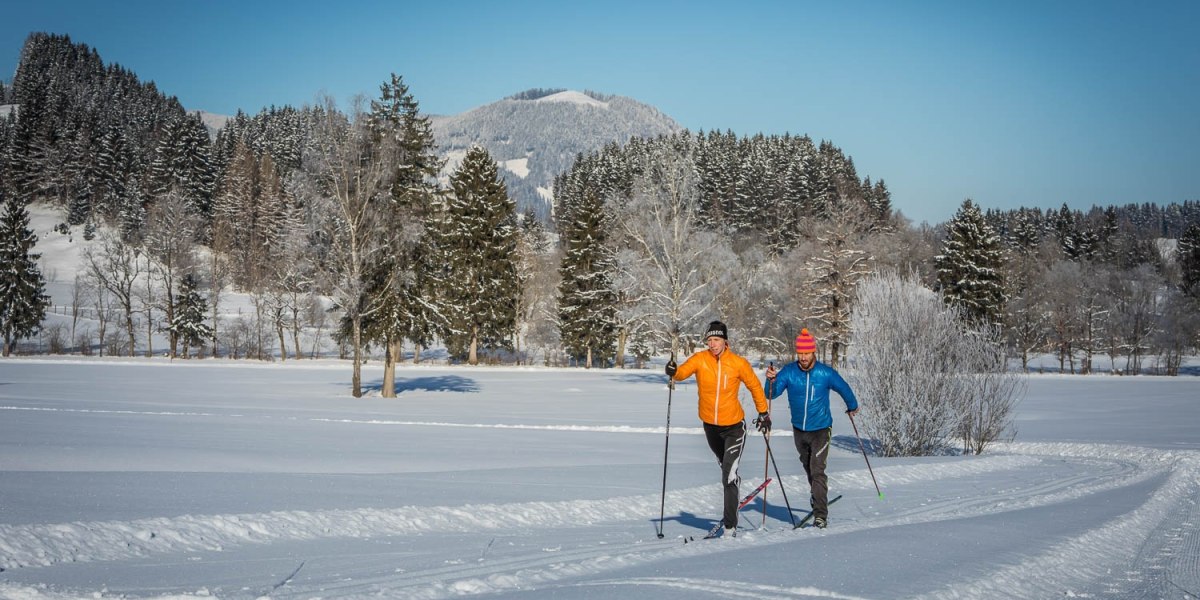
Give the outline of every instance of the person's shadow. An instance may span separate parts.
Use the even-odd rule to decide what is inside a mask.
[[[712,527],[716,525],[719,519],[707,518],[700,517],[692,513],[684,511],[674,516],[668,516],[663,519],[665,525],[665,521],[674,521],[686,527],[693,528],[699,530],[702,534],[706,534]],[[651,523],[658,527],[659,519],[650,519]]]
[[[719,522],[720,518],[706,518],[685,511],[673,516],[664,517],[663,522],[671,521],[706,534]],[[768,502],[766,512],[768,517],[786,524],[792,524],[808,513],[807,502],[802,506],[793,506],[792,510],[793,516],[789,517],[787,505],[778,505]],[[763,510],[763,500],[759,497],[739,511],[739,528],[756,529],[761,523],[761,517]],[[651,523],[657,527],[659,519],[650,519]]]

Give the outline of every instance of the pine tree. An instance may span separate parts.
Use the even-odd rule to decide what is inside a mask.
[[[562,223],[560,232],[564,253],[560,268],[561,282],[559,286],[559,321],[560,335],[563,345],[572,357],[583,362],[590,369],[596,361],[606,361],[613,356],[615,340],[616,295],[612,287],[612,274],[615,268],[612,252],[606,245],[609,220],[597,193],[588,191],[584,194],[582,201],[573,212],[574,217],[570,222]]]
[[[440,215],[438,242],[443,271],[442,280],[448,326],[444,339],[452,355],[466,358],[470,364],[478,364],[478,347],[490,348],[511,347],[511,337],[514,332],[519,291],[515,261],[518,236],[515,205],[508,195],[495,163],[485,149],[475,146],[468,151],[462,163],[450,178],[452,193]]]
[[[184,359],[189,358],[189,347],[201,347],[213,334],[212,329],[206,322],[207,303],[203,296],[197,291],[198,283],[192,274],[188,274],[182,280],[179,292],[173,300],[175,308],[174,316],[169,325],[169,331],[182,342]]]
[[[1007,298],[1002,274],[1005,258],[999,238],[986,223],[977,206],[969,199],[964,202],[955,216],[947,226],[947,237],[942,246],[942,251],[935,259],[937,278],[942,295],[947,303],[960,305],[969,318],[995,323],[1001,318]]]
[[[0,330],[4,339],[3,356],[9,356],[17,340],[32,335],[38,331],[45,316],[50,300],[45,291],[45,281],[37,262],[41,255],[31,252],[38,240],[29,226],[29,216],[24,205],[14,198],[5,199],[3,190],[0,190],[0,202],[3,206],[3,212],[0,216],[0,290]]]

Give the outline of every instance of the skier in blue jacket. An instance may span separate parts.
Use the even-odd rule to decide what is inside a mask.
[[[776,371],[773,365],[766,371],[768,398],[773,399],[786,391],[791,412],[795,446],[810,483],[813,525],[819,528],[826,528],[828,516],[828,486],[825,472],[831,438],[832,426],[829,391],[836,391],[844,401],[849,415],[857,415],[858,403],[850,387],[834,368],[815,360],[816,341],[806,328],[802,330],[795,344],[798,360]]]

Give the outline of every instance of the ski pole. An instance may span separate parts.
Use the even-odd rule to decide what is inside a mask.
[[[761,528],[765,528],[765,523],[767,514],[767,490],[764,489],[762,500],[762,519]],[[774,379],[768,379],[768,393],[767,397],[768,405],[768,416],[770,415],[773,392]],[[764,481],[768,476],[770,454],[768,445],[765,450],[764,463]],[[769,443],[770,430],[764,433],[764,439]],[[769,365],[769,369],[773,369],[773,361]]]
[[[669,446],[669,438],[670,418],[672,398],[675,383],[673,375],[668,376],[668,400],[666,424],[666,431],[664,447],[664,460],[662,486],[662,492],[660,504],[660,520],[656,538],[662,539],[664,536],[665,504],[665,500],[667,469],[667,462]],[[672,354],[671,361],[675,360],[674,354]]]
[[[882,499],[883,495],[876,480],[865,451],[865,447],[860,437],[852,414],[848,410],[847,414],[854,429],[856,437],[858,440],[859,445],[867,465],[874,484],[877,490],[878,496]]]
[[[765,436],[764,438],[767,448],[767,453],[776,474],[776,479],[779,483],[779,487],[784,498],[790,521],[795,529],[796,524],[790,503],[786,494],[786,490],[783,484],[776,461],[775,460],[769,445],[769,438]]]

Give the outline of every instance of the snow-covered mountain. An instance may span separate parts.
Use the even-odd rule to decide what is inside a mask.
[[[194,114],[198,114],[206,127],[211,137],[215,139],[216,134],[232,117],[231,116],[212,113],[201,110],[188,111]]]
[[[611,142],[624,143],[632,137],[651,137],[677,131],[681,128],[675,121],[654,107],[626,97],[568,90],[531,90],[452,116],[431,116],[435,137],[446,160],[445,174],[452,172],[472,144],[485,147],[502,168],[510,194],[516,201],[520,211],[532,210],[542,217],[550,213],[553,178],[568,169],[579,153],[592,152]]]

